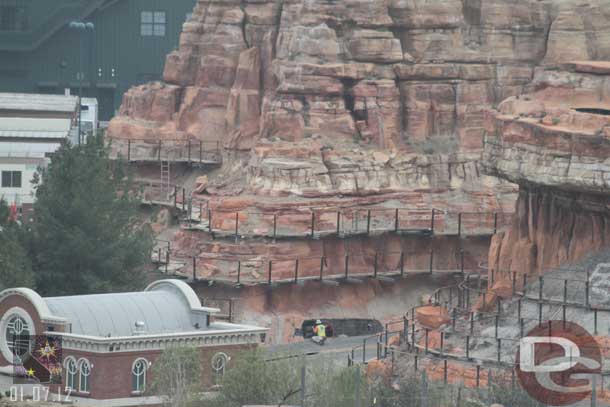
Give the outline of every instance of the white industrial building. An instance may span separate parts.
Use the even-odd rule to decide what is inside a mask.
[[[0,170],[1,174],[0,197],[10,204],[15,204],[20,208],[27,209],[34,201],[34,191],[31,181],[37,169],[48,164],[50,155],[58,149],[62,141],[69,139],[76,142],[78,118],[78,98],[74,96],[56,95],[28,94],[0,93]]]

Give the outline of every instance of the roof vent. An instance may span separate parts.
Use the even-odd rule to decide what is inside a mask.
[[[136,320],[135,325],[134,335],[141,335],[146,333],[146,326],[145,322],[141,321],[137,321]]]

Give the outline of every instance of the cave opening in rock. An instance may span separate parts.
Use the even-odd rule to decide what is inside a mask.
[[[592,114],[610,116],[610,109],[598,108],[586,108],[582,107],[584,108],[575,108],[574,110],[578,111],[579,112]]]
[[[324,319],[320,319],[327,328],[327,336],[331,337],[346,336],[355,336],[370,335],[384,331],[383,330],[383,326],[378,320],[372,319],[360,319],[356,318],[340,319]],[[310,338],[314,336],[313,329],[315,325],[316,319],[312,319],[303,321],[300,332],[297,333],[305,338]]]

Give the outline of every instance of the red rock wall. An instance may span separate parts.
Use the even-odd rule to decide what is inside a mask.
[[[539,189],[521,185],[517,206],[517,213],[510,228],[506,231],[493,236],[490,248],[489,259],[490,270],[494,270],[496,274],[508,277],[508,271],[522,273],[541,273],[548,269],[576,261],[593,252],[610,245],[610,210],[607,197],[564,192],[554,189]]]

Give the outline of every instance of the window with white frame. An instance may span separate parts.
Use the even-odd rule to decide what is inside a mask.
[[[148,362],[144,359],[139,359],[134,362],[132,369],[132,392],[136,392],[139,393],[144,392],[146,383],[146,374],[148,367]]]
[[[90,386],[91,366],[88,360],[84,359],[80,359],[78,366],[79,378],[79,382],[78,391],[84,393],[90,393]]]
[[[20,358],[30,351],[31,340],[29,323],[27,323],[25,319],[18,315],[14,315],[10,317],[6,326],[5,333],[6,342],[11,353],[16,357]]]
[[[77,368],[77,364],[74,358],[70,357],[65,361],[66,377],[66,389],[72,390],[76,390],[76,383],[78,370]]]
[[[141,11],[141,36],[145,37],[152,36],[161,37],[165,37],[166,33],[166,11]]]
[[[229,358],[227,354],[221,352],[215,354],[212,359],[212,364],[211,362],[212,367],[213,381],[214,385],[220,385],[224,376]]]

